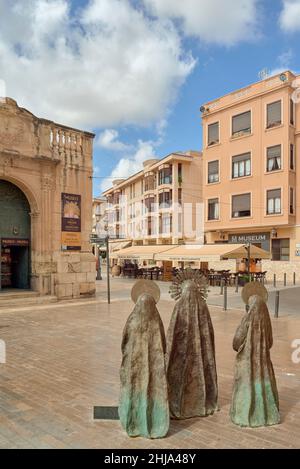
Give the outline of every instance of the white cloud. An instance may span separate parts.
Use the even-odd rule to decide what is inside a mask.
[[[293,50],[292,49],[288,49],[280,54],[277,59],[278,65],[269,72],[269,76],[273,76],[286,71],[290,69],[293,73],[298,74],[292,68],[291,64],[293,60],[294,56]]]
[[[164,18],[172,18],[180,21],[183,32],[187,35],[197,37],[201,40],[218,44],[233,45],[239,41],[252,40],[257,36],[258,8],[259,0],[253,0],[162,0],[142,0],[147,8],[155,15]]]
[[[87,128],[109,127],[124,124],[145,125],[164,118],[177,93],[178,89],[193,69],[195,61],[191,55],[183,50],[180,36],[173,24],[167,20],[149,18],[141,10],[137,10],[129,0],[90,0],[81,10],[71,11],[71,0],[0,0],[0,78],[6,81],[8,95],[39,116],[55,120],[65,124]]]
[[[132,156],[126,156],[120,159],[117,165],[111,173],[109,178],[103,180],[100,186],[101,191],[105,191],[112,186],[112,182],[114,178],[126,178],[139,171],[143,168],[143,162],[148,159],[157,158],[155,155],[155,149],[156,143],[151,141],[145,141],[139,140],[135,151]]]
[[[281,12],[279,21],[282,29],[287,32],[293,32],[300,31],[300,0],[283,0],[283,8]]]
[[[112,129],[107,129],[100,133],[100,134],[96,141],[96,146],[107,149],[107,150],[118,151],[123,151],[132,149],[131,145],[126,144],[122,142],[118,139],[119,135],[119,131]]]

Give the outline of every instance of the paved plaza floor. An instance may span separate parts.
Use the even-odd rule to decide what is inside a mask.
[[[119,370],[121,358],[120,348],[122,332],[125,322],[133,307],[129,297],[132,281],[112,278],[112,304],[108,306],[105,299],[105,279],[98,283],[98,298],[93,299],[44,305],[2,309],[0,313],[0,338],[6,342],[7,356],[6,364],[0,364],[0,448],[255,448],[300,448],[300,364],[294,364],[291,358],[293,350],[291,344],[294,339],[300,338],[300,315],[285,314],[277,319],[272,318],[274,341],[272,356],[279,391],[282,422],[279,426],[256,429],[242,429],[232,424],[228,416],[232,389],[235,353],[232,349],[232,338],[243,313],[241,309],[231,309],[225,313],[219,306],[211,306],[210,310],[215,329],[220,411],[210,417],[171,422],[169,436],[160,440],[149,440],[141,438],[129,439],[121,427],[119,421],[93,421],[93,406],[117,406],[119,390]],[[167,286],[162,286],[162,297],[158,307],[167,329],[174,302],[167,296]]]

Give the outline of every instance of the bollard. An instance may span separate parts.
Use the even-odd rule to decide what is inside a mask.
[[[224,302],[223,307],[224,311],[227,311],[227,286],[225,283],[224,288],[224,300],[223,304]]]
[[[239,278],[238,280],[238,275],[236,275],[235,280],[235,292],[238,293],[238,286],[239,288],[238,282]]]
[[[293,285],[296,285],[296,274],[294,271],[293,276]]]
[[[287,282],[287,275],[288,274],[284,273],[284,286],[286,286]]]
[[[275,312],[274,317],[277,318],[278,318],[279,314],[279,296],[280,292],[278,291],[276,291],[275,298]]]
[[[224,280],[222,277],[220,284],[220,288],[221,286],[220,291],[220,295],[223,295],[224,287]]]
[[[273,281],[273,286],[276,287],[276,274],[274,274]]]

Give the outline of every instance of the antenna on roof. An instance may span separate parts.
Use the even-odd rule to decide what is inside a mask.
[[[258,76],[261,81],[264,80],[269,77],[270,73],[270,71],[266,68],[262,69],[258,74]]]

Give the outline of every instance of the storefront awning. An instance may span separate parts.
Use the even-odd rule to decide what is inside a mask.
[[[230,244],[226,246],[231,249],[226,253],[222,256],[230,259],[236,259],[247,258],[248,254],[247,247],[247,245],[230,245]],[[255,259],[268,259],[271,257],[270,252],[266,251],[261,248],[251,244],[250,249],[250,258]]]
[[[132,242],[128,240],[126,241],[115,243],[110,243],[110,251],[114,252],[126,248],[132,244]]]
[[[207,245],[179,245],[170,250],[155,255],[155,260],[159,260],[161,261],[165,260],[188,261],[205,261],[220,260],[228,258],[229,259],[241,259],[247,257],[246,245],[236,244],[209,244]],[[251,244],[250,253],[250,258],[270,258],[270,253]]]
[[[127,259],[150,260],[154,260],[159,253],[166,252],[174,248],[174,245],[145,245],[141,246],[133,246],[126,249],[123,249],[117,252],[117,258],[122,259]]]
[[[113,259],[118,259],[118,253],[122,250],[126,248],[132,244],[132,241],[128,240],[126,241],[115,243],[110,243],[109,247],[110,253],[110,258]]]
[[[238,259],[247,258],[247,250],[246,245],[236,244],[218,244],[196,245],[155,245],[133,246],[126,249],[122,249],[113,253],[113,258],[126,259],[133,259],[148,260],[165,261],[169,260],[180,261],[207,261],[227,259]],[[270,253],[258,247],[251,245],[250,252],[250,257],[253,258],[266,259],[270,258]]]

